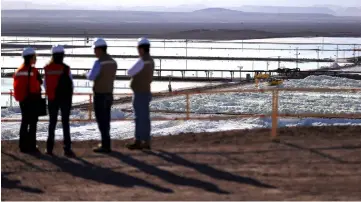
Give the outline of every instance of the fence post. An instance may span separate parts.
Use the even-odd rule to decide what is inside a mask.
[[[91,120],[92,118],[92,94],[89,94],[89,98],[88,113],[88,117],[89,115],[88,119]]]
[[[12,109],[13,105],[13,92],[11,88],[10,93],[10,106]]]
[[[187,92],[186,97],[186,119],[189,120],[190,118],[190,108],[189,110],[190,106],[189,95]]]
[[[271,137],[272,141],[279,141],[279,137],[277,136],[278,120],[278,100],[279,94],[278,90],[273,90],[272,93],[272,122]]]

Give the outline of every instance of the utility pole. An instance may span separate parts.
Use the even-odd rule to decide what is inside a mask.
[[[317,60],[318,58],[317,65],[318,70],[320,68],[319,65],[319,50],[320,52],[319,48],[319,46],[317,50],[316,49],[317,55]]]
[[[336,57],[336,63],[338,63],[338,49],[339,49],[337,44]]]
[[[269,61],[267,61],[266,64],[267,64],[266,71],[270,70],[269,69]]]
[[[280,56],[278,56],[278,69],[280,69],[280,64],[281,60],[280,62]]]
[[[161,79],[162,66],[162,61],[163,60],[159,59],[160,64],[159,68],[160,66],[159,76]]]
[[[171,92],[172,92],[171,79],[170,75],[169,78],[168,91]]]
[[[188,39],[186,39],[186,57],[188,56],[187,53],[188,47],[187,49],[188,43]],[[186,70],[187,68],[187,58],[186,59]]]
[[[241,78],[243,66],[238,66],[240,70],[240,83],[242,79],[242,76]]]
[[[357,60],[356,59],[356,45],[354,43],[354,52],[353,50],[354,54],[353,52],[354,58],[355,64]]]
[[[296,68],[298,68],[298,57],[299,53],[298,50],[298,46],[296,49]]]

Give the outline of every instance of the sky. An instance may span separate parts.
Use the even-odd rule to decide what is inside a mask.
[[[139,6],[175,6],[187,4],[202,4],[208,7],[227,7],[231,6],[254,5],[279,6],[310,6],[324,4],[329,4],[346,7],[350,6],[354,6],[361,7],[361,0],[297,0],[100,0],[53,0],[22,0],[25,1],[32,2],[36,4],[66,3],[68,5],[86,5],[93,4],[101,6],[102,5],[108,6],[110,5],[126,7]],[[1,0],[2,3],[15,1],[17,0]]]

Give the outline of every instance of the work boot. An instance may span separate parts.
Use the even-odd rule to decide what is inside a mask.
[[[69,158],[75,158],[76,156],[74,152],[70,149],[68,150],[64,150],[64,155]]]
[[[98,153],[110,153],[111,151],[111,149],[109,148],[105,148],[100,145],[99,144],[97,148],[96,146],[93,150],[93,152]]]
[[[133,143],[132,144],[128,143],[130,144],[126,144],[126,147],[130,150],[142,150],[142,146],[141,141],[137,140]]]
[[[147,150],[151,150],[150,141],[146,141],[141,144],[142,149]]]
[[[53,150],[50,150],[46,149],[45,152],[46,155],[53,156],[54,155],[52,151]]]
[[[38,148],[38,146],[34,146],[36,147],[31,149],[29,148],[22,148],[19,150],[23,153],[27,153],[36,154],[41,153]]]

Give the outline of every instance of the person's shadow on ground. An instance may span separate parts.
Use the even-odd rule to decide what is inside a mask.
[[[1,188],[10,189],[19,189],[22,191],[32,193],[39,194],[43,193],[43,191],[37,188],[33,188],[28,186],[21,185],[21,181],[19,180],[12,180],[8,178],[9,172],[1,172]]]
[[[124,187],[128,188],[136,186],[140,186],[164,193],[171,193],[174,191],[170,189],[162,187],[139,178],[128,175],[120,172],[116,172],[108,168],[104,168],[97,165],[91,163],[85,160],[80,158],[75,158],[82,163],[77,163],[70,160],[66,158],[62,158],[55,156],[50,157],[50,156],[39,154],[33,156],[35,157],[51,163],[59,168],[64,172],[66,172],[76,177],[79,177],[87,180],[91,180],[97,182],[116,186],[120,187]]]
[[[199,188],[203,189],[207,191],[219,194],[229,194],[229,192],[221,189],[216,185],[209,182],[204,181],[188,177],[185,177],[177,175],[169,171],[164,170],[159,168],[156,166],[148,164],[142,161],[136,159],[128,155],[125,155],[119,152],[114,151],[108,155],[118,159],[124,163],[134,167],[147,174],[155,176],[167,182],[175,185],[188,186]]]
[[[237,175],[224,171],[217,169],[206,164],[192,162],[186,159],[179,156],[179,155],[161,150],[159,150],[159,152],[148,151],[144,151],[145,153],[156,156],[165,160],[171,163],[191,168],[203,174],[208,176],[219,180],[223,180],[235,182],[242,184],[246,184],[262,188],[276,188],[275,186],[269,185],[261,182],[255,179],[249,177],[245,177]]]

